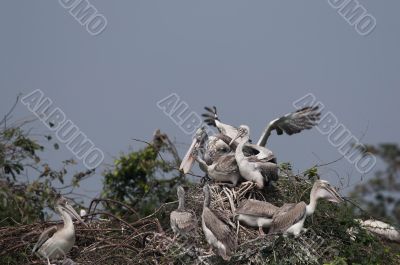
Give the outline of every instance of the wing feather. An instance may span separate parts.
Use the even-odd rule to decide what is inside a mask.
[[[246,200],[242,201],[238,208],[236,209],[236,213],[240,214],[253,215],[251,216],[263,217],[272,218],[274,214],[279,208],[272,204],[264,201],[255,200],[251,199]]]
[[[36,252],[43,244],[57,232],[57,226],[53,226],[43,231],[38,240],[38,241],[35,245],[32,251],[32,253]]]
[[[228,154],[230,155],[225,155],[220,157],[217,161],[216,166],[215,164],[214,170],[221,174],[234,174],[239,172],[239,169],[234,154]]]
[[[173,226],[173,225],[178,229],[180,233],[182,233],[186,234],[192,232],[196,227],[196,221],[194,216],[192,213],[185,211],[172,211],[170,215],[171,226]]]
[[[295,134],[300,132],[306,129],[310,129],[318,123],[321,114],[318,109],[318,106],[312,107],[308,106],[291,113],[289,113],[281,117],[270,122],[267,127],[266,127],[257,144],[261,146],[265,146],[269,136],[273,130],[276,130],[278,135],[280,135],[284,132],[289,135]]]
[[[303,201],[299,203],[295,204],[286,204],[277,210],[273,218],[271,227],[269,233],[284,232],[293,225],[298,222],[305,216],[306,212],[306,205]]]
[[[236,235],[234,231],[225,221],[220,219],[216,212],[207,207],[203,208],[203,220],[207,228],[211,231],[218,241],[222,242],[226,246],[226,250],[228,257],[235,250],[237,246]]]

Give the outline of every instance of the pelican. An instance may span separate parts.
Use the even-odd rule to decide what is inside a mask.
[[[225,260],[230,260],[230,258],[237,246],[236,235],[234,231],[234,225],[226,215],[220,211],[210,208],[211,197],[210,192],[210,188],[207,184],[203,187],[204,197],[204,202],[202,216],[202,227],[207,241],[211,248],[214,247],[218,250],[218,254]]]
[[[234,154],[232,153],[219,156],[215,161],[213,161],[211,165],[208,165],[198,154],[197,150],[193,150],[193,156],[198,162],[200,166],[208,175],[212,179],[219,184],[222,184],[232,188],[232,187],[236,187],[237,184],[241,178],[240,172]]]
[[[359,223],[361,227],[370,232],[371,233],[390,241],[394,241],[395,242],[400,243],[400,232],[394,227],[389,224],[386,223],[378,220],[373,220],[371,219],[367,220],[355,219],[355,221]],[[350,231],[351,233],[352,239],[355,239],[354,231]]]
[[[273,214],[280,208],[268,202],[251,199],[247,199],[242,201],[236,210],[236,214],[235,218],[240,222],[253,227],[258,227],[260,236],[264,235],[263,227],[269,227],[272,223]]]
[[[180,165],[179,170],[183,171],[184,174],[188,173],[192,167],[195,160],[193,156],[192,157],[193,150],[198,149],[202,146],[207,139],[208,136],[205,130],[205,126],[201,126],[203,127],[198,128],[196,132],[191,145],[190,145],[189,149],[182,160]]]
[[[170,213],[170,224],[175,236],[174,235],[174,240],[179,234],[185,237],[194,233],[196,228],[197,222],[194,215],[190,212],[185,210],[185,192],[183,187],[179,186],[177,189],[177,194],[179,202],[178,208]]]
[[[268,182],[278,179],[278,167],[276,163],[276,158],[272,153],[268,156],[262,159],[261,159],[256,156],[252,156],[246,157],[243,151],[243,146],[247,143],[249,139],[250,131],[249,127],[245,125],[241,125],[238,130],[237,135],[231,140],[231,144],[239,138],[240,140],[235,152],[235,156],[239,169],[241,176],[247,180],[255,182],[257,188],[262,189],[267,181]]]
[[[80,222],[87,226],[78,214],[74,209],[64,197],[60,197],[56,203],[56,208],[57,212],[61,215],[64,224],[62,228],[60,229],[55,226],[49,228],[44,231],[40,236],[38,241],[34,247],[32,253],[36,252],[43,257],[47,259],[48,265],[50,265],[50,259],[56,259],[61,257],[65,257],[66,253],[70,251],[73,246],[75,242],[75,230],[73,222],[71,216],[75,218]]]
[[[232,138],[226,135],[220,133],[209,137],[207,142],[206,149],[204,154],[204,158],[205,162],[209,165],[211,164],[221,156],[233,152],[235,152],[238,145],[238,141],[232,141]],[[263,159],[268,158],[273,155],[271,150],[264,147],[248,143],[243,146],[243,152],[246,157],[255,155],[259,159]]]
[[[343,202],[342,198],[337,192],[329,183],[328,181],[322,180],[317,180],[314,184],[310,194],[310,202],[308,205],[303,201],[296,204],[287,204],[277,210],[274,215],[269,233],[281,232],[285,234],[292,234],[297,237],[301,232],[305,232],[308,230],[304,228],[304,222],[307,216],[309,216],[313,214],[315,210],[319,199],[323,199],[327,200],[331,202],[338,203]]]
[[[278,135],[282,135],[284,131],[288,135],[299,133],[303,130],[310,129],[318,123],[321,114],[318,110],[318,106],[312,107],[308,106],[293,112],[289,113],[281,117],[275,119],[270,122],[266,127],[257,142],[257,145],[261,146],[265,146],[272,131],[275,129]],[[215,105],[213,108],[205,107],[207,113],[201,115],[205,117],[204,122],[211,126],[217,127],[220,132],[232,138],[234,138],[237,134],[237,128],[233,126],[222,123],[219,119]]]

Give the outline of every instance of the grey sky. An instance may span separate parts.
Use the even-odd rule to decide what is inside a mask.
[[[0,72],[0,113],[6,113],[19,92],[26,93],[38,89],[44,91],[91,140],[106,153],[106,163],[121,151],[127,151],[129,146],[141,147],[130,138],[150,139],[155,129],[159,128],[180,142],[189,143],[190,138],[156,107],[156,102],[174,92],[187,102],[192,110],[201,113],[204,105],[217,105],[223,121],[234,125],[247,124],[251,126],[253,138],[257,137],[268,121],[293,110],[292,102],[311,91],[356,137],[365,134],[363,141],[367,143],[398,142],[399,124],[397,120],[400,76],[398,72],[400,59],[399,17],[400,1],[360,1],[377,20],[377,28],[368,36],[361,36],[325,1],[262,1],[216,0],[191,1],[183,0],[89,1],[107,18],[108,26],[99,36],[92,36],[56,1],[22,1],[10,0],[1,2],[0,15]],[[292,161],[296,170],[302,170],[316,163],[332,161],[341,155],[316,129],[294,136],[271,136],[269,147],[276,153],[279,161]],[[355,182],[361,177],[348,162],[342,161],[332,166],[341,176],[351,174]],[[102,178],[99,174],[83,184],[83,188],[99,193]],[[58,159],[74,157],[62,144],[60,151],[49,154],[49,163],[55,163]],[[30,112],[20,104],[15,113],[15,117],[27,116]],[[332,172],[326,169],[323,176],[332,180],[336,178]],[[46,132],[46,128],[37,123],[37,129]],[[183,154],[187,145],[177,145]]]

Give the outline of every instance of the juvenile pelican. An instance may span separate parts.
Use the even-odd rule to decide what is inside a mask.
[[[170,217],[170,224],[175,236],[174,235],[174,240],[179,234],[185,237],[194,233],[196,228],[197,223],[194,215],[190,212],[185,210],[185,192],[183,187],[179,186],[177,190],[178,200],[179,200],[179,204],[177,209],[171,212]]]
[[[263,188],[266,182],[269,182],[278,178],[278,167],[276,163],[276,158],[272,153],[268,156],[262,159],[261,159],[256,156],[252,156],[246,157],[243,151],[243,148],[249,139],[250,130],[248,126],[244,125],[241,125],[238,130],[236,137],[232,139],[231,143],[233,143],[236,139],[241,138],[235,152],[235,157],[242,177],[249,181],[253,181],[259,189]]]
[[[272,223],[272,218],[275,213],[279,208],[268,202],[251,199],[246,200],[242,201],[236,210],[236,214],[235,218],[240,222],[253,227],[258,227],[259,229],[260,236],[264,235],[263,227],[269,227]]]
[[[317,180],[314,184],[310,194],[310,202],[308,205],[303,201],[296,204],[287,204],[277,210],[274,215],[269,233],[274,233],[281,232],[285,234],[292,234],[297,237],[301,232],[305,232],[304,226],[304,222],[307,216],[309,216],[313,214],[315,210],[319,199],[324,199],[336,203],[344,202],[342,198],[337,192],[329,183],[328,181],[321,180]]]
[[[48,265],[50,265],[50,259],[55,259],[63,257],[70,251],[73,246],[75,242],[75,230],[73,222],[71,216],[75,218],[80,222],[87,226],[78,214],[74,209],[64,197],[60,197],[56,203],[56,210],[61,216],[63,220],[64,224],[62,228],[58,229],[56,225],[47,229],[41,234],[38,241],[34,247],[32,253],[36,252],[43,257],[47,259]]]
[[[228,217],[221,212],[210,208],[211,198],[210,192],[210,188],[207,184],[203,187],[204,197],[204,202],[202,216],[202,227],[207,241],[210,245],[218,250],[218,254],[225,260],[230,260],[230,258],[237,246],[236,235],[234,231],[234,225],[230,221]]]
[[[198,162],[200,166],[216,183],[225,185],[231,187],[235,187],[239,181],[241,177],[237,163],[235,157],[234,153],[230,153],[223,155],[219,156],[215,161],[213,161],[211,165],[208,165],[202,158],[198,156],[197,150],[193,150],[193,156]]]
[[[288,135],[296,134],[306,129],[310,129],[317,124],[320,118],[320,113],[318,110],[318,106],[312,107],[308,106],[298,110],[294,112],[289,113],[279,118],[272,120],[266,127],[258,140],[257,145],[261,146],[265,146],[270,135],[273,130],[276,130],[278,135],[282,135],[284,131]],[[236,136],[238,130],[236,127],[222,123],[219,119],[217,112],[215,105],[213,108],[205,107],[207,113],[201,115],[206,118],[204,120],[208,125],[217,127],[220,132],[232,138]]]

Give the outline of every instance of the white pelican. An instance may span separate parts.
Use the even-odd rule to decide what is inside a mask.
[[[34,247],[32,253],[36,252],[43,257],[47,259],[48,265],[51,265],[49,260],[65,257],[67,253],[71,250],[75,242],[75,230],[73,222],[71,216],[75,218],[80,222],[87,226],[78,214],[74,209],[64,197],[60,197],[56,203],[56,210],[61,216],[63,220],[64,224],[62,228],[58,229],[56,225],[47,229],[41,234],[38,241]]]
[[[272,223],[273,214],[280,208],[268,202],[251,199],[247,199],[242,201],[236,210],[236,214],[235,218],[240,222],[253,227],[258,227],[260,236],[264,235],[263,227],[269,227]]]
[[[300,132],[305,129],[310,129],[318,123],[321,114],[318,110],[318,106],[312,107],[307,106],[294,112],[289,113],[279,118],[272,120],[266,127],[258,140],[257,145],[261,146],[265,146],[270,135],[273,130],[276,130],[278,135],[280,135],[284,132],[289,135],[295,134]],[[237,128],[233,126],[222,123],[219,119],[215,105],[213,108],[205,107],[205,109],[209,112],[201,115],[206,118],[204,120],[208,125],[217,127],[220,132],[230,137],[230,138],[234,138],[237,134]]]
[[[207,139],[208,136],[205,130],[205,126],[201,126],[203,127],[198,128],[193,139],[192,143],[189,148],[187,152],[182,160],[180,165],[179,170],[183,171],[184,174],[188,173],[192,167],[193,163],[195,160],[193,156],[192,157],[193,151],[193,150],[198,149],[202,146]]]
[[[334,188],[330,185],[328,181],[321,180],[317,180],[314,184],[310,194],[310,202],[308,205],[303,201],[296,204],[286,204],[277,210],[274,215],[269,233],[274,233],[281,232],[285,234],[292,234],[297,237],[301,232],[305,232],[304,223],[306,217],[312,215],[316,208],[318,199],[324,199],[336,203],[344,202],[342,198]]]
[[[194,214],[186,210],[185,209],[185,192],[183,187],[179,186],[177,189],[177,193],[179,202],[178,208],[170,213],[170,224],[172,229],[174,233],[174,240],[179,234],[185,237],[194,233],[196,229],[197,223]]]
[[[235,152],[235,156],[240,172],[241,176],[247,180],[255,182],[257,188],[262,189],[267,181],[268,182],[278,179],[278,167],[276,163],[276,158],[272,153],[268,156],[262,159],[261,159],[256,156],[252,156],[246,157],[243,151],[243,148],[249,139],[250,130],[248,126],[244,125],[240,125],[237,135],[231,141],[232,144],[236,139],[241,138]]]
[[[207,184],[203,187],[204,197],[204,202],[202,216],[202,226],[206,239],[208,243],[211,247],[215,247],[218,251],[218,255],[222,257],[225,260],[230,260],[231,256],[235,250],[237,246],[236,233],[235,235],[234,225],[226,215],[220,211],[210,208],[211,199],[210,188]]]

